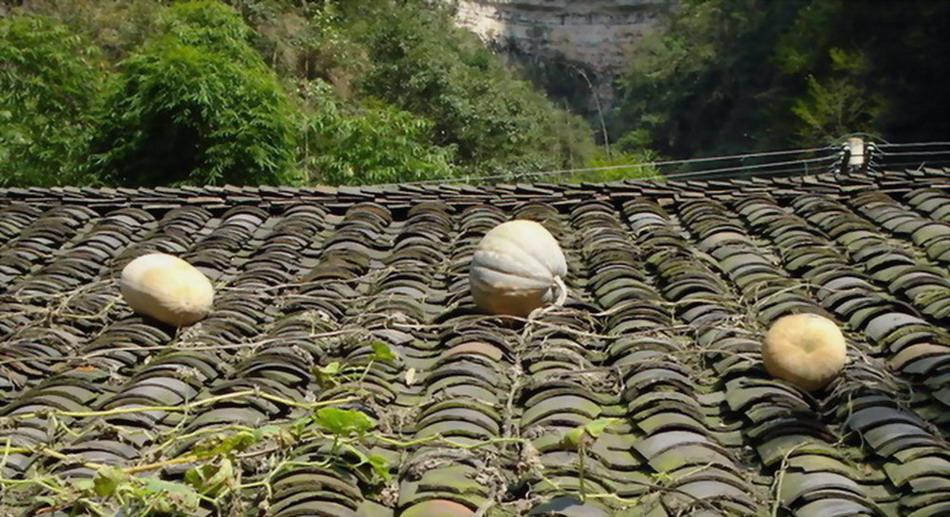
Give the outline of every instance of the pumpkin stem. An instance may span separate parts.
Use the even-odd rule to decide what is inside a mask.
[[[565,303],[568,293],[568,289],[563,281],[560,276],[554,276],[553,280],[558,289],[558,294],[554,304],[555,307],[561,307]]]

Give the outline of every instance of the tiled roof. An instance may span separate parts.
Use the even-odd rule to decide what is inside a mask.
[[[308,188],[0,189],[0,458],[1,514],[70,509],[29,495],[47,490],[19,481],[52,475],[65,480],[92,476],[99,465],[115,465],[141,475],[180,481],[195,446],[216,429],[229,436],[241,429],[296,421],[326,402],[370,415],[378,427],[355,445],[358,450],[389,459],[391,481],[374,480],[367,469],[329,461],[329,438],[271,438],[232,457],[240,496],[225,510],[204,502],[204,511],[217,514],[418,516],[513,515],[799,515],[804,517],[950,514],[950,333],[950,169],[652,183]],[[538,219],[560,240],[568,258],[570,295],[566,305],[522,326],[474,314],[467,282],[468,261],[483,232],[511,217]],[[134,315],[120,299],[115,278],[128,261],[153,249],[180,255],[199,267],[218,287],[211,316],[180,332]],[[820,311],[844,325],[851,359],[840,378],[814,397],[767,376],[759,355],[761,334],[781,314]],[[564,433],[604,416],[620,419],[579,453]],[[384,361],[372,346],[377,340],[388,345],[398,357]],[[326,379],[338,365],[360,373]]]

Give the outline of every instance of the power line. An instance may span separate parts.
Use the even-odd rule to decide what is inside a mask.
[[[837,156],[828,156],[828,157],[812,159],[770,163],[751,166],[741,166],[670,174],[666,175],[658,174],[648,177],[631,178],[632,181],[648,181],[652,179],[661,180],[677,180],[681,178],[693,177],[711,173],[720,173],[712,178],[707,178],[712,180],[736,177],[753,168],[765,168],[786,165],[798,165],[798,167],[792,167],[776,170],[762,170],[754,172],[757,177],[767,177],[785,173],[800,172],[810,172],[807,164],[819,162],[832,162],[836,160]],[[827,173],[827,169],[822,169],[819,165],[814,172],[816,174]],[[481,178],[475,177],[466,180],[477,180]],[[455,180],[446,180],[450,182]]]
[[[946,155],[950,154],[950,148],[945,150],[935,151],[912,151],[890,152],[881,151],[881,154],[886,157],[889,156],[919,156],[942,155]]]
[[[761,171],[755,173],[755,177],[769,177],[789,173],[811,172],[806,169],[803,171],[802,167],[791,167],[782,169]],[[728,179],[743,175],[743,171],[748,170],[744,168],[737,168],[732,172],[728,172],[724,174],[718,174],[714,177],[707,179],[711,180]],[[672,179],[676,180],[680,176],[674,176],[661,176],[661,179]],[[817,174],[827,173],[822,170],[817,170],[813,172]]]
[[[817,164],[821,162],[832,162],[843,159],[844,153],[840,146],[832,146],[738,154],[686,159],[655,161],[593,167],[562,169],[521,173],[508,173],[480,176],[434,179],[397,183],[380,184],[380,186],[440,184],[449,183],[464,183],[511,179],[534,178],[592,172],[651,167],[705,163],[733,160],[743,161],[748,159],[814,153],[824,151],[833,153],[822,157],[767,163],[751,164],[668,174],[656,174],[660,179],[674,179],[716,174],[720,177],[730,177],[736,174],[721,174],[726,173],[749,171],[759,175],[770,175],[778,173],[802,171],[809,172],[809,164]],[[884,151],[885,148],[892,148],[950,146],[950,142],[885,143],[868,143],[872,150],[872,156],[884,157],[891,156],[922,156],[950,154],[950,150],[946,151]],[[888,167],[919,164],[922,162],[909,162],[897,164],[884,163]],[[774,171],[761,170],[781,166],[801,166]],[[824,172],[831,172],[836,168],[831,164]],[[931,162],[932,165],[944,161]],[[815,173],[823,172],[817,169]]]
[[[457,182],[482,181],[487,180],[515,178],[552,176],[586,172],[605,171],[641,167],[653,167],[732,160],[744,160],[750,158],[796,154],[803,154],[821,151],[839,151],[834,146],[811,148],[728,155],[689,159],[658,161],[584,168],[562,169],[524,173],[510,173],[462,178],[452,178],[425,180],[398,183],[382,184],[382,186],[397,185],[418,185]],[[762,164],[738,167],[742,169],[760,167]],[[780,162],[784,165],[792,162]],[[800,160],[793,163],[804,162],[804,160]],[[693,171],[697,173],[704,171]],[[674,176],[669,174],[668,178]]]
[[[889,163],[885,165],[890,168],[902,167],[909,166],[915,166],[923,168],[928,167],[933,167],[939,165],[943,165],[950,164],[950,159],[945,159],[943,160],[917,161],[908,161],[896,163]]]
[[[837,159],[837,156],[828,156],[826,157],[770,163],[740,166],[715,169],[711,169],[681,173],[676,173],[664,176],[665,178],[674,179],[685,177],[690,177],[707,174],[734,171],[746,171],[752,169],[760,169],[780,166],[793,165],[805,165],[809,163],[825,162]]]
[[[915,147],[940,146],[950,146],[950,142],[941,142],[926,142],[904,143],[897,143],[875,144],[876,147],[880,148],[903,147]]]

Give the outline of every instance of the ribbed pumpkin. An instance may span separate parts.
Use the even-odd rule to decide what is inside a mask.
[[[822,316],[814,314],[796,314],[782,317],[773,324],[765,338],[762,353],[766,369],[772,376],[792,383],[807,391],[815,391],[825,386],[836,376],[846,363],[847,357],[847,346],[841,331],[834,322]]]
[[[527,220],[513,220],[499,225],[487,232],[477,247],[471,262],[469,280],[474,302],[480,310],[489,314],[527,317],[532,311],[553,301],[558,293],[558,285],[567,273],[567,267],[563,253],[556,239],[539,223]]]
[[[151,253],[134,259],[122,271],[120,283],[122,296],[135,312],[149,316],[161,322],[178,327],[193,324],[206,316],[210,309],[214,295],[213,288],[207,277],[187,262],[177,257],[161,253]]]

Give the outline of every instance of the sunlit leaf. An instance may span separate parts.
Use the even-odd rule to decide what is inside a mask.
[[[370,455],[368,458],[368,462],[372,467],[375,474],[384,481],[387,481],[391,479],[390,466],[390,462],[385,457],[378,455]]]
[[[314,367],[313,372],[319,385],[326,387],[333,386],[338,383],[337,378],[343,368],[340,362],[335,361],[321,367]]]
[[[154,493],[164,494],[166,497],[157,499],[157,501],[166,503],[163,506],[167,509],[179,506],[183,506],[187,508],[197,508],[199,501],[199,495],[193,488],[188,485],[154,478],[146,478],[144,484],[145,490]]]
[[[622,421],[617,418],[598,418],[584,425],[583,427],[586,433],[595,438],[599,437],[608,427],[619,423]]]
[[[562,438],[562,444],[567,447],[574,449],[585,447],[595,440],[609,427],[622,421],[617,418],[598,418],[587,423],[576,427],[567,432]]]
[[[354,434],[361,435],[374,428],[376,424],[370,417],[360,411],[335,408],[320,408],[315,415],[314,422],[321,427],[333,435],[342,436],[348,436]]]
[[[374,357],[376,360],[389,362],[397,360],[397,356],[390,346],[381,341],[373,341],[371,345],[374,352]]]
[[[562,438],[562,444],[566,447],[573,449],[579,448],[586,435],[583,426],[578,426],[566,433]]]
[[[207,464],[188,470],[185,474],[185,481],[200,493],[207,495],[217,495],[233,477],[234,473],[233,465],[230,459],[225,458],[217,465]]]
[[[113,495],[120,484],[128,479],[128,475],[121,469],[114,467],[108,466],[99,469],[96,474],[93,480],[93,490],[95,494],[101,497],[108,497]]]

